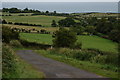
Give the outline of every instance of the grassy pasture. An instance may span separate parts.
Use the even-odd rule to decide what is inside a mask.
[[[35,15],[37,16],[3,16],[2,18],[6,20],[8,22],[17,22],[21,23],[19,22],[23,23],[36,24],[40,24],[46,27],[50,27],[53,19],[54,20],[57,22],[60,20],[65,18],[65,17],[51,16],[39,15]]]
[[[78,41],[76,42],[82,42],[83,44],[82,48],[84,49],[89,48],[93,48],[98,49],[103,51],[116,52],[117,52],[117,43],[115,43],[109,40],[101,38],[97,36],[78,36]],[[40,34],[26,33],[20,33],[20,38],[28,41],[31,42],[41,43],[46,44],[52,44],[52,39],[53,41],[52,35],[48,34]]]
[[[78,36],[78,42],[82,42],[83,44],[83,48],[94,48],[99,49],[103,51],[117,52],[117,43],[113,42],[110,40],[105,39],[97,36]]]
[[[20,39],[27,40],[29,42],[33,42],[45,44],[52,44],[52,35],[48,34],[38,34],[28,33],[30,34],[26,33],[20,33]]]

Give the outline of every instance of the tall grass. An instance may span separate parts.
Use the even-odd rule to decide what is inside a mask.
[[[82,61],[88,61],[92,63],[96,63],[101,64],[106,66],[104,67],[103,68],[114,71],[114,72],[118,72],[118,54],[115,54],[101,51],[97,52],[99,51],[92,49],[94,50],[86,50],[88,49],[81,50],[64,48],[59,48],[61,49],[55,49],[49,50],[49,54],[54,54],[61,55],[71,58]]]
[[[16,70],[16,66],[17,68],[16,63],[17,62],[15,57],[14,54],[13,50],[7,45],[5,44],[3,44],[3,46],[2,50],[3,48],[2,53],[2,68],[3,72],[2,77],[5,78],[12,78],[19,75],[17,73]]]
[[[45,77],[43,73],[41,72],[39,72],[30,65],[26,63],[26,62],[22,60],[16,55],[11,47],[6,44],[3,44],[2,57],[3,58],[2,61],[2,70],[3,68],[2,77],[5,78],[44,78]]]

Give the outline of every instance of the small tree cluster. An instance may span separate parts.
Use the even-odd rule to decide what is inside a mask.
[[[68,18],[63,19],[59,21],[58,22],[59,26],[66,27],[70,27],[75,25],[76,23],[74,20],[74,19],[68,17]]]
[[[56,47],[73,47],[74,46],[77,39],[76,34],[73,32],[69,30],[62,28],[60,28],[59,31],[56,31],[54,36],[53,45]]]
[[[57,27],[57,25],[55,20],[52,20],[52,22],[51,26],[53,27]]]
[[[9,27],[3,26],[2,27],[2,41],[8,43],[11,41],[9,40],[18,39],[19,37],[19,33],[11,30]]]

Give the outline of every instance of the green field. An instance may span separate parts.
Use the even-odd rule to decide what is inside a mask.
[[[50,27],[53,19],[54,20],[57,22],[60,20],[65,18],[65,17],[51,16],[40,15],[34,16],[19,16],[15,15],[13,16],[3,16],[2,18],[6,20],[8,22],[16,22],[23,23],[36,24],[40,24],[46,27]]]
[[[27,40],[29,42],[35,42],[45,44],[52,44],[52,35],[48,34],[40,34],[26,33],[20,33],[20,38],[24,40]]]
[[[103,51],[116,52],[117,52],[117,43],[115,43],[109,40],[101,38],[97,36],[78,36],[78,42],[82,42],[83,45],[82,46],[83,49],[88,48],[93,48],[98,49]],[[35,42],[45,44],[52,44],[52,39],[53,41],[52,35],[48,34],[40,34],[26,33],[20,33],[20,37],[21,39],[26,40],[30,42]]]
[[[82,42],[83,44],[83,48],[94,48],[99,49],[103,51],[117,52],[117,43],[113,42],[110,40],[105,39],[97,36],[78,36],[78,42]]]

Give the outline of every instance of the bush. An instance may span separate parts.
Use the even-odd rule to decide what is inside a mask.
[[[12,22],[8,22],[8,24],[14,24]]]
[[[75,25],[77,23],[74,21],[75,20],[69,17],[66,18],[58,21],[59,26],[62,27],[70,27]]]
[[[56,31],[55,35],[54,36],[53,45],[56,47],[73,47],[74,46],[77,39],[77,37],[75,33],[69,30],[62,28],[61,27],[59,31]]]
[[[92,58],[90,57],[95,57],[97,54],[90,51],[78,50],[71,49],[67,48],[61,48],[59,49],[55,49],[51,50],[51,53],[54,53],[67,56],[67,57],[74,58],[80,60],[90,60]]]
[[[45,29],[41,29],[40,31],[43,35],[46,31]]]
[[[94,53],[90,52],[92,51],[86,51],[82,50],[84,51],[75,51],[71,52],[73,53],[73,58],[84,61],[90,61],[92,56],[93,57],[94,57],[98,54]]]
[[[19,14],[21,15],[17,15],[20,16],[26,16],[23,14]]]
[[[4,26],[2,26],[2,41],[6,43],[9,43],[10,41],[11,40],[20,38],[19,37],[19,33],[14,31],[8,27]]]
[[[2,20],[2,24],[7,24],[7,21],[6,20]]]
[[[83,49],[81,50],[74,49],[64,48],[56,48],[58,49],[54,49],[49,52],[52,54],[56,54],[65,56],[79,60],[85,61],[89,61],[95,63],[106,64],[116,66],[118,66],[118,55],[113,53],[103,52],[104,51],[99,51],[96,49],[86,50],[88,49],[84,50]]]
[[[106,62],[107,55],[106,57],[105,55],[103,56],[99,54],[96,56],[91,58],[91,62],[100,63],[105,64]]]
[[[111,64],[115,66],[118,66],[119,62],[118,54],[111,54],[107,55],[106,59],[106,63],[109,64]]]
[[[22,47],[22,44],[17,40],[11,40],[10,43],[11,46],[16,47]]]
[[[3,73],[2,71],[3,75],[2,73],[3,78],[10,78],[16,75],[13,75],[17,72],[15,71],[16,69],[16,59],[13,51],[8,45],[4,44],[3,43],[2,50],[2,67]]]
[[[77,42],[74,47],[74,49],[82,49],[82,43],[79,43]]]
[[[110,65],[106,64],[102,66],[101,69],[111,70],[115,72],[118,72],[119,71],[118,67],[116,67],[112,65]]]

